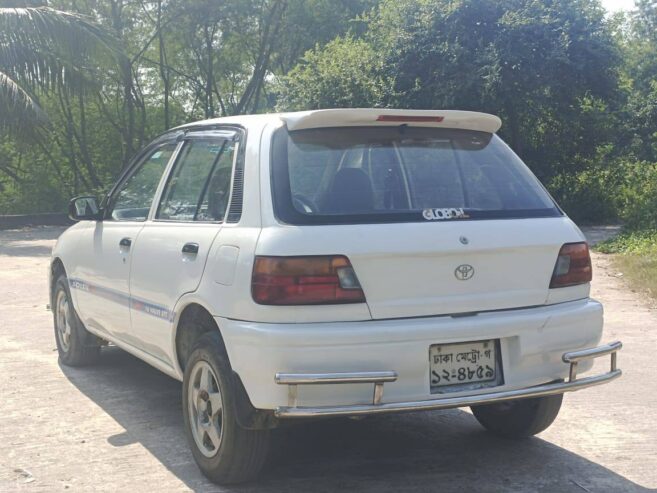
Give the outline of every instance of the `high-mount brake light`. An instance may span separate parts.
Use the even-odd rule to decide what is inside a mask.
[[[407,115],[379,115],[376,121],[387,122],[414,122],[418,123],[423,122],[430,122],[439,123],[444,120],[444,116],[429,116]]]
[[[252,296],[256,303],[268,305],[298,305],[360,303],[365,302],[364,293],[348,258],[342,255],[330,256],[283,257],[265,256],[256,256],[252,277]]]
[[[563,245],[560,250],[557,259],[550,284],[550,288],[555,288],[571,286],[587,283],[591,281],[592,277],[592,268],[588,246],[586,242],[580,242],[578,243],[568,243]]]

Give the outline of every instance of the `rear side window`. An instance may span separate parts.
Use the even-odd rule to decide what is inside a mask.
[[[224,139],[199,139],[185,142],[165,187],[156,217],[158,219],[174,221],[223,221],[229,198],[233,160],[237,142]]]
[[[304,130],[291,132],[281,128],[274,136],[272,163],[275,208],[278,218],[290,224],[320,224],[418,221],[446,219],[469,219],[543,217],[557,216],[561,214],[549,195],[525,165],[498,136],[475,131],[401,127],[348,127]]]

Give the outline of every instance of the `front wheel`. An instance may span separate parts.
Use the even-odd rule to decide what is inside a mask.
[[[53,311],[55,336],[60,361],[67,366],[85,366],[95,363],[99,357],[100,347],[98,338],[88,332],[77,315],[72,303],[67,277],[62,273],[55,283]]]
[[[186,364],[183,382],[183,411],[186,434],[194,457],[203,474],[216,483],[223,484],[238,483],[255,479],[264,465],[269,446],[269,431],[246,429],[240,426],[236,418],[235,393],[231,380],[232,371],[218,333],[207,333],[197,341]]]
[[[484,428],[497,435],[509,438],[520,438],[535,435],[547,429],[555,420],[562,404],[563,394],[534,398],[521,399],[471,407],[474,416]]]

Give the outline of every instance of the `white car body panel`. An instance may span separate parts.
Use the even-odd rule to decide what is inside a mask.
[[[440,398],[443,394],[431,394],[429,388],[429,346],[438,343],[485,340],[493,337],[500,338],[505,384],[499,390],[522,388],[568,377],[568,366],[561,361],[562,354],[570,349],[595,346],[600,340],[602,324],[602,306],[595,301],[581,300],[554,306],[487,313],[469,317],[435,317],[344,323],[268,324],[218,319],[234,370],[239,374],[255,407],[268,410],[287,405],[288,394],[285,386],[276,385],[273,378],[262,378],[278,373],[316,373],[342,371],[358,372],[394,370],[399,374],[398,381],[386,385],[383,402],[399,402]],[[299,406],[355,405],[372,402],[372,384],[338,385],[306,386],[299,388]],[[581,372],[590,369],[591,362],[582,363]],[[451,398],[473,391],[448,393]],[[491,389],[481,389],[480,394]]]
[[[207,125],[231,124],[244,126],[246,135],[242,218],[235,224],[171,223],[152,219],[175,154],[160,183],[149,218],[146,222],[83,221],[62,234],[52,254],[62,261],[69,277],[93,288],[72,289],[73,301],[87,329],[127,350],[175,378],[183,379],[176,351],[176,333],[179,316],[190,303],[202,306],[215,318],[234,370],[240,377],[255,408],[272,410],[287,403],[287,389],[273,381],[277,372],[397,371],[399,380],[387,385],[384,402],[440,398],[429,391],[428,358],[429,345],[452,342],[500,339],[505,389],[515,389],[565,378],[569,368],[560,360],[563,353],[597,345],[602,332],[602,306],[589,298],[589,284],[549,290],[550,279],[560,247],[565,243],[585,241],[581,232],[567,217],[352,225],[297,226],[279,223],[273,210],[270,170],[272,132],[284,125],[295,129],[338,126],[399,124],[376,121],[377,115],[445,116],[441,122],[416,124],[496,132],[500,123],[496,116],[467,112],[388,110],[328,110],[279,115],[261,115],[210,120]],[[251,278],[255,256],[328,255],[347,255],[363,287],[367,303],[301,306],[269,306],[257,304],[251,296]],[[351,405],[371,400],[371,384],[309,386],[299,390],[299,402],[304,405]],[[454,278],[455,267],[467,263],[475,268],[475,278],[464,282]],[[199,243],[199,254],[192,258],[180,252],[187,242]],[[130,251],[120,251],[118,243],[123,236],[134,239]],[[108,296],[99,296],[97,287],[108,289]],[[580,371],[590,368],[590,363],[581,363]]]
[[[121,337],[130,327],[129,298],[129,288],[128,283],[131,259],[130,250],[119,245],[122,238],[135,239],[144,223],[122,222],[84,222],[70,227],[58,243],[54,253],[64,259],[75,305],[86,326],[91,330],[96,331],[106,337]],[[66,249],[59,255],[59,248]]]
[[[326,110],[316,110],[286,114],[281,115],[281,119],[290,131],[313,128],[374,125],[383,126],[399,126],[399,121],[394,121],[377,120],[381,117],[395,117],[401,115],[405,117],[426,118],[428,121],[413,121],[412,126],[476,130],[493,133],[497,132],[501,125],[501,121],[497,116],[475,112],[448,110],[407,110],[385,109],[328,109]]]
[[[390,226],[386,224],[289,227],[264,227],[255,254],[279,256],[344,254],[350,259],[365,293],[372,318],[381,319],[475,312],[542,305],[547,301],[554,262],[563,243],[583,241],[582,233],[566,218],[543,218],[528,220],[492,220],[477,222],[411,223],[395,225],[395,235],[390,235]],[[472,280],[462,281],[455,278],[454,271],[459,264],[471,264],[476,272]],[[463,246],[458,239],[463,236],[468,237],[468,244]]]
[[[132,252],[132,267],[130,275],[131,319],[131,331],[123,336],[124,341],[150,353],[172,366],[175,356],[170,343],[172,326],[174,314],[173,309],[181,295],[195,291],[199,286],[210,250],[214,240],[221,228],[218,224],[209,224],[146,222],[138,237]],[[196,243],[199,249],[197,254],[182,253],[182,247],[188,243]]]

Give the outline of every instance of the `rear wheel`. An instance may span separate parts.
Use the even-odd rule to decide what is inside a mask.
[[[510,438],[518,438],[532,436],[545,430],[553,423],[557,416],[563,400],[563,393],[557,395],[508,401],[485,405],[471,407],[473,414],[482,426],[494,434]]]
[[[269,447],[269,431],[245,429],[240,426],[236,418],[235,393],[231,379],[232,371],[218,333],[208,333],[199,338],[194,347],[186,364],[183,383],[183,411],[186,434],[195,459],[202,472],[211,480],[220,484],[237,483],[255,479],[264,465]]]
[[[84,366],[92,364],[98,359],[100,348],[99,339],[87,331],[77,315],[73,307],[67,277],[63,274],[56,280],[53,301],[53,312],[55,336],[60,362],[68,366]]]

